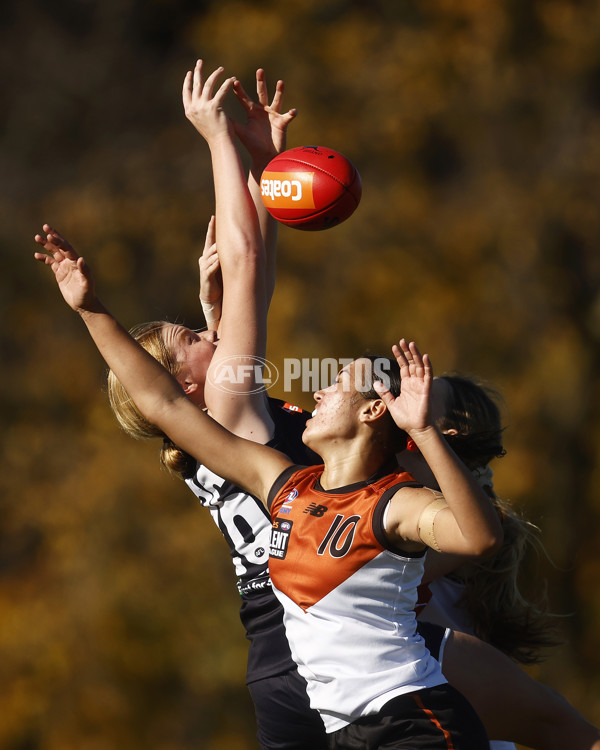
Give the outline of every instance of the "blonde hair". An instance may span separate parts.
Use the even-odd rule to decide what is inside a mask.
[[[453,576],[464,584],[464,592],[460,603],[470,617],[476,635],[523,665],[538,663],[543,657],[542,651],[560,643],[555,626],[555,617],[549,612],[545,582],[534,599],[526,597],[522,589],[523,578],[529,578],[539,587],[539,577],[533,574],[534,563],[542,557],[550,560],[542,541],[540,529],[515,510],[510,503],[493,495],[493,502],[501,517],[504,536],[504,541],[500,549],[491,557],[474,561],[458,574]]]
[[[144,417],[112,371],[108,372],[107,387],[110,406],[120,426],[129,436],[139,440],[154,438],[162,438],[163,442],[160,454],[160,462],[169,472],[179,477],[186,475],[195,464],[193,458],[173,444],[166,435]],[[163,336],[164,321],[153,321],[135,326],[129,331],[133,338],[166,369],[176,378],[182,367],[175,359],[165,343]]]
[[[529,572],[527,568],[541,557],[551,560],[541,540],[541,530],[515,510],[510,503],[495,494],[490,461],[505,455],[502,439],[503,430],[499,405],[501,398],[497,391],[481,381],[458,375],[441,376],[449,386],[445,414],[439,425],[442,430],[455,430],[457,434],[445,436],[456,452],[472,471],[494,504],[502,521],[504,540],[502,546],[493,556],[472,562],[449,576],[464,584],[464,593],[460,603],[470,617],[476,636],[523,664],[534,664],[542,659],[541,650],[561,643],[554,628],[555,617],[549,613],[545,588],[533,599],[527,599],[522,590],[522,581]],[[539,576],[532,578],[539,585]]]

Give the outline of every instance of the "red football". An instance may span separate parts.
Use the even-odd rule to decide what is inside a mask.
[[[358,206],[362,192],[360,176],[353,164],[342,154],[329,148],[317,146],[306,146],[290,149],[281,153],[271,160],[262,174],[261,183],[261,196],[264,204],[271,215],[285,225],[304,230],[322,230],[335,226],[348,218]]]

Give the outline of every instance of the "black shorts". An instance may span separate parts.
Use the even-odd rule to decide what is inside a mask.
[[[329,750],[489,750],[489,742],[483,725],[469,702],[457,691],[448,684],[399,696],[388,702],[378,714],[364,717],[329,735]]]
[[[264,678],[247,684],[254,704],[257,724],[257,737],[262,750],[327,750],[328,744],[323,722],[316,710],[310,708],[306,687],[306,680],[294,669],[277,676]]]
[[[450,629],[444,627],[433,623],[417,621],[417,631],[422,636],[425,641],[426,646],[431,655],[442,665],[443,663],[443,652],[450,633]]]

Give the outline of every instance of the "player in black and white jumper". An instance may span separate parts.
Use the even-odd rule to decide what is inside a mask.
[[[267,212],[260,197],[260,175],[272,157],[285,148],[286,130],[296,111],[280,112],[284,84],[278,81],[273,101],[269,104],[264,72],[257,70],[257,102],[252,101],[238,80],[229,78],[216,90],[220,68],[205,79],[201,60],[184,81],[183,99],[186,116],[204,137],[210,149],[215,183],[216,215],[210,220],[200,264],[200,298],[209,330],[199,332],[161,321],[136,326],[131,333],[151,354],[175,375],[191,400],[235,434],[277,448],[302,464],[318,462],[318,458],[302,443],[301,435],[310,414],[292,405],[269,397],[259,383],[260,370],[254,366],[265,357],[267,313],[274,286],[277,223]],[[281,607],[271,588],[268,567],[271,521],[263,503],[193,460],[169,441],[164,439],[160,461],[172,472],[181,476],[212,517],[228,545],[237,576],[241,602],[240,616],[250,642],[246,681],[255,706],[259,741],[263,750],[320,750],[327,746],[321,717],[309,707],[305,681],[299,676],[285,636]],[[143,419],[116,378],[109,374],[109,398],[118,421],[128,433],[137,438],[156,436],[156,431]],[[246,124],[236,124],[223,113],[222,102],[232,88],[247,114]],[[237,134],[253,160],[247,184],[234,139]],[[228,371],[242,375],[225,380]]]

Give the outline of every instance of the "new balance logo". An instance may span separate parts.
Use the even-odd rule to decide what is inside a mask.
[[[304,511],[305,514],[309,514],[316,517],[322,517],[328,509],[327,507],[316,503],[311,503]]]

